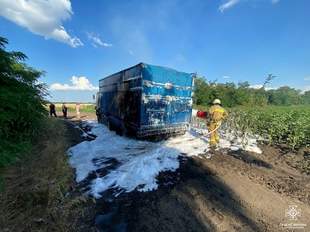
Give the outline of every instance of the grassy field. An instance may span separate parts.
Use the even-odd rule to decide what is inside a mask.
[[[85,112],[86,113],[95,113],[95,104],[87,103],[83,103],[81,104],[80,105],[80,111],[81,113]],[[74,103],[65,103],[65,104],[68,108],[68,112],[76,112],[76,104]],[[56,107],[56,111],[58,112],[62,112],[62,103],[54,103]]]
[[[250,133],[262,136],[266,140],[271,144],[285,144],[294,149],[302,147],[310,147],[310,106],[267,106],[265,107],[236,107],[227,109],[229,112],[229,116],[226,122],[226,127],[233,130],[246,134]],[[197,109],[202,110],[207,110],[207,107],[196,106]]]

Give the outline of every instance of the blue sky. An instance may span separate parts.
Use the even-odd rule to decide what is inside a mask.
[[[47,72],[41,80],[50,86],[52,99],[56,101],[90,101],[98,83],[99,79],[127,67],[143,62],[171,67],[181,71],[196,72],[210,80],[218,80],[218,82],[229,82],[249,81],[252,86],[262,84],[269,72],[277,76],[270,87],[276,87],[287,85],[304,90],[310,89],[310,29],[309,24],[310,0],[193,0],[189,1],[177,0],[142,0],[112,1],[107,0],[97,1],[83,1],[55,0],[51,1],[31,0],[0,0],[0,35],[9,39],[9,49],[23,51],[29,58],[28,63],[32,66]]]

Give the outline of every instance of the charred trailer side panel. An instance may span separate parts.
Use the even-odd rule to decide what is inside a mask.
[[[98,121],[104,123],[121,134],[125,132],[129,132],[135,135],[139,138],[144,138],[156,135],[167,135],[183,133],[186,131],[191,119],[192,99],[193,75],[168,68],[141,63],[140,64],[112,75],[100,80],[99,85],[99,92],[97,96],[97,111]]]
[[[142,84],[141,65],[137,65],[133,67],[119,72],[109,76],[99,81],[99,90],[97,98],[97,111],[98,122],[106,124],[110,129],[115,130],[120,134],[127,132],[131,132],[136,133],[136,132],[140,126],[140,113],[142,89]]]

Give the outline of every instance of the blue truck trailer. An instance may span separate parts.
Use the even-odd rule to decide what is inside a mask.
[[[97,95],[96,111],[98,122],[106,124],[111,129],[122,135],[126,133],[131,134],[139,138],[146,138],[151,136],[180,134],[185,133],[191,120],[192,106],[192,98],[194,75],[189,73],[181,72],[169,68],[140,63],[139,64],[106,77],[99,81],[99,91]]]

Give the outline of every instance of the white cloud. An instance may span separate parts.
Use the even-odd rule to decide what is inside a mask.
[[[71,81],[72,85],[68,84],[54,83],[50,85],[50,89],[53,90],[80,90],[87,91],[98,90],[98,87],[95,86],[91,84],[87,77],[83,76],[79,77],[75,76],[72,76],[70,81]]]
[[[305,86],[301,89],[303,94],[304,93],[307,91],[310,91],[310,85],[306,86]]]
[[[226,75],[221,78],[225,79],[230,79],[231,77]]]
[[[219,11],[221,11],[221,13],[222,13],[227,10],[231,8],[236,5],[242,1],[245,1],[243,0],[225,0],[219,7]],[[276,4],[280,2],[280,0],[270,0],[272,4]]]
[[[61,42],[68,44],[72,47],[82,46],[83,44],[79,38],[70,36],[63,25],[63,21],[70,19],[73,13],[70,0],[0,0],[0,15],[18,25],[26,28],[33,33],[39,35],[43,36],[47,39],[54,39]]]
[[[113,45],[109,43],[107,43],[102,41],[99,36],[97,36],[92,33],[87,33],[88,39],[91,41],[93,46],[95,47],[99,46],[104,47],[110,47]]]
[[[310,81],[310,76],[308,76],[303,79],[306,81]]]
[[[248,87],[255,89],[259,89],[263,87],[263,85],[259,84],[255,84],[257,85],[252,85]]]
[[[223,13],[224,11],[229,9],[234,6],[240,2],[240,0],[226,0],[224,3],[219,6],[219,10]]]
[[[261,84],[255,84],[257,85],[252,85],[248,87],[255,89],[259,89],[263,87],[263,85]],[[270,87],[265,87],[265,90],[273,90],[278,88],[279,87],[275,87],[269,86]]]

